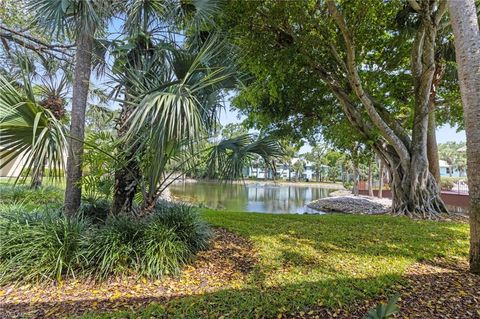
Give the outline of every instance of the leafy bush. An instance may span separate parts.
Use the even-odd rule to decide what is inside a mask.
[[[59,280],[65,277],[74,276],[81,263],[81,257],[78,253],[88,224],[82,219],[64,217],[59,211],[34,212],[26,213],[18,207],[11,210],[4,209],[0,217],[0,282],[17,281],[52,280]]]
[[[175,275],[179,273],[182,265],[186,263],[193,255],[193,252],[189,249],[188,244],[184,241],[176,234],[175,229],[169,228],[161,223],[157,221],[148,223],[144,231],[142,240],[137,250],[141,255],[138,266],[138,272],[143,275],[148,277],[159,278],[165,275],[173,274]]]
[[[351,182],[344,182],[343,185],[345,189],[350,190],[352,189],[353,185],[353,183]]]
[[[150,218],[158,219],[167,226],[172,228],[179,237],[186,242],[190,250],[194,253],[208,248],[212,233],[210,228],[206,222],[201,219],[195,207],[184,204],[162,202],[157,205],[154,213]]]
[[[122,216],[114,216],[106,220],[105,224],[91,229],[85,247],[84,246],[88,272],[94,277],[98,279],[104,279],[111,275],[123,274],[136,264],[137,256],[134,247],[135,243],[141,240],[141,232],[145,226],[142,221],[128,216],[120,215]]]
[[[454,182],[452,180],[443,178],[441,180],[441,189],[446,190],[452,190],[454,186]]]
[[[83,199],[79,212],[82,216],[94,222],[104,222],[107,218],[110,213],[111,202],[105,199]]]

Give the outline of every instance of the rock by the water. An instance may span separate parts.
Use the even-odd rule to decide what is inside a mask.
[[[391,208],[391,200],[387,199],[382,199],[364,196],[343,195],[345,196],[339,196],[324,198],[313,202],[307,205],[310,208],[324,212],[336,212],[354,214],[384,214],[389,212]]]

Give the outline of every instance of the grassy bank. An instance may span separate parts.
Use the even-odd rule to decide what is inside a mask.
[[[432,260],[439,257],[450,260],[465,260],[468,250],[468,225],[464,224],[414,221],[404,218],[381,216],[328,215],[324,216],[281,215],[204,211],[203,216],[210,224],[228,229],[251,240],[259,258],[256,265],[245,283],[237,287],[200,295],[179,298],[164,304],[152,304],[140,310],[103,314],[90,314],[83,318],[141,318],[160,317],[217,318],[222,316],[232,318],[247,317],[273,317],[294,312],[308,311],[313,307],[321,306],[333,309],[347,305],[355,301],[392,293],[407,268],[419,261]]]

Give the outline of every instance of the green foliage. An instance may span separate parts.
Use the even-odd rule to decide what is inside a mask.
[[[446,190],[452,190],[454,187],[455,186],[453,181],[450,179],[441,177],[441,189]]]
[[[251,165],[256,159],[261,159],[262,163],[268,168],[273,168],[274,160],[282,158],[285,154],[281,145],[271,136],[257,136],[250,134],[244,134],[239,136],[221,141],[210,149],[207,162],[208,170],[208,175],[212,178],[217,177],[227,179],[238,179],[243,177],[244,169]]]
[[[114,171],[117,166],[113,156],[116,145],[113,134],[107,131],[101,131],[99,132],[92,132],[88,134],[85,140],[85,147],[83,159],[84,175],[82,178],[83,196],[87,199],[94,200],[111,198],[114,185]]]
[[[398,313],[400,309],[397,305],[398,299],[399,299],[399,295],[395,295],[388,300],[387,304],[382,303],[378,304],[376,308],[369,311],[368,311],[367,315],[362,319],[387,319],[391,318],[396,314]]]
[[[102,224],[92,230],[88,244],[85,248],[85,255],[88,262],[87,267],[94,277],[105,279],[113,275],[119,275],[134,271],[138,274],[152,278],[158,278],[164,275],[178,274],[185,263],[198,251],[207,248],[211,233],[205,222],[201,221],[195,209],[189,206],[164,203],[158,206],[153,215],[140,219],[125,215],[111,216]]]
[[[33,176],[42,175],[47,162],[51,173],[54,177],[61,178],[65,167],[65,155],[67,150],[66,131],[64,125],[48,108],[44,107],[37,102],[30,80],[25,77],[21,87],[16,86],[0,75],[0,143],[2,147],[0,154],[2,161],[0,168],[20,158],[25,161],[21,171],[27,170]]]
[[[450,177],[454,171],[452,170],[457,170],[460,176],[464,175],[466,171],[466,142],[447,142],[446,143],[442,143],[438,145],[439,156],[441,160],[445,160],[449,166],[450,164]]]
[[[83,217],[95,223],[99,223],[106,221],[109,214],[110,214],[111,202],[105,199],[95,199],[87,198],[82,201],[79,211],[79,214]]]
[[[164,202],[156,206],[154,214],[151,218],[159,221],[170,228],[175,230],[175,232],[183,241],[187,243],[189,249],[194,253],[208,248],[209,246],[212,233],[210,228],[206,222],[200,218],[197,209],[190,205],[184,204],[175,204]]]
[[[208,248],[212,232],[208,225],[200,217],[196,209],[190,206],[164,203],[158,206],[152,215],[142,218],[122,215],[116,216],[108,216],[110,203],[105,200],[83,203],[78,217],[72,218],[65,217],[60,209],[48,210],[43,209],[33,210],[22,204],[0,204],[0,283],[44,281],[59,281],[74,277],[87,277],[99,280],[104,280],[112,276],[132,274],[152,278],[159,278],[166,275],[177,275],[181,270],[182,266],[191,260],[198,251]]]
[[[105,279],[113,275],[118,275],[128,273],[134,268],[138,262],[135,248],[135,245],[141,241],[141,234],[145,226],[144,222],[132,217],[123,216],[113,216],[106,221],[105,224],[92,229],[88,237],[90,239],[85,248],[85,252],[87,263],[87,267],[94,277],[101,279]]]
[[[0,282],[5,283],[10,281],[25,282],[41,280],[61,280],[67,277],[74,277],[82,261],[80,250],[88,224],[81,219],[64,217],[59,211],[27,212],[23,210],[18,209],[0,212]]]
[[[192,256],[192,252],[189,250],[188,243],[178,235],[177,229],[169,227],[158,220],[154,220],[149,222],[143,231],[143,237],[136,252],[141,255],[139,263],[137,266],[138,273],[149,278],[159,278],[165,275],[176,275],[180,272],[181,268]]]
[[[15,185],[9,184],[0,184],[0,203],[7,204],[22,203],[31,209],[35,209],[39,206],[50,205],[62,205],[64,192],[62,189],[52,186],[43,187],[38,189],[33,189],[25,185]]]

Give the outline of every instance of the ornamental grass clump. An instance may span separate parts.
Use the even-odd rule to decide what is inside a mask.
[[[154,219],[158,219],[167,226],[172,228],[181,239],[186,242],[190,250],[194,253],[208,248],[212,234],[211,228],[204,220],[200,218],[197,208],[189,205],[175,203],[163,202],[156,206],[154,213],[150,218]]]
[[[62,215],[60,211],[24,212],[17,207],[16,209],[4,209],[0,215],[0,284],[13,281],[22,282],[45,281],[59,281],[65,278],[74,277],[80,273],[83,260],[80,247],[84,239],[83,237],[89,225],[81,218],[68,218]]]
[[[61,210],[47,210],[29,211],[24,205],[1,205],[0,210],[0,283],[15,282],[59,281],[74,277],[84,277],[100,281],[119,276],[140,276],[157,279],[167,275],[178,275],[185,264],[191,260],[199,250],[207,248],[211,233],[207,224],[201,220],[195,208],[183,205],[162,203],[151,215],[141,218],[128,215],[110,215],[104,218],[106,206],[102,204],[84,207],[77,217],[65,217]],[[100,219],[91,218],[103,215]],[[98,207],[102,214],[95,211]]]

